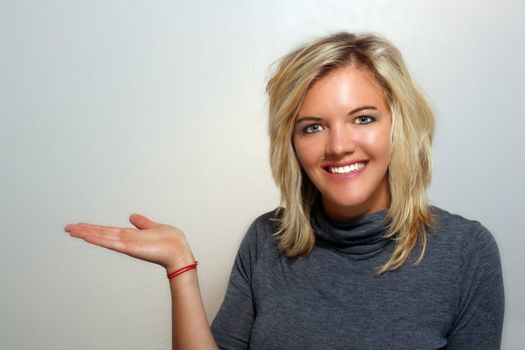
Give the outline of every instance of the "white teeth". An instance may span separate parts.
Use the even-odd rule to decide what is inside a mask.
[[[329,167],[328,169],[330,173],[341,174],[345,174],[356,171],[364,167],[366,165],[363,163],[355,163],[353,164],[348,166],[338,167]]]

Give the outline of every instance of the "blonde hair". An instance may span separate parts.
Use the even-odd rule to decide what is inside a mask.
[[[310,42],[289,53],[280,60],[275,72],[269,81],[266,89],[269,96],[269,114],[270,160],[273,176],[280,190],[283,211],[279,219],[279,229],[277,233],[281,249],[290,257],[308,255],[315,246],[315,235],[310,222],[310,216],[318,191],[300,166],[293,147],[292,136],[296,116],[310,85],[332,71],[347,64],[356,64],[370,72],[382,88],[392,120],[392,153],[389,171],[390,204],[385,218],[387,227],[386,237],[395,239],[396,245],[389,259],[377,272],[381,273],[397,269],[405,263],[421,239],[421,247],[418,264],[425,253],[427,231],[433,224],[427,193],[431,178],[431,146],[434,130],[434,116],[422,93],[410,75],[399,52],[389,41],[375,34],[361,34],[339,33]]]

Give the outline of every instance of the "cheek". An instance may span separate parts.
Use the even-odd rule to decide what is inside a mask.
[[[300,140],[296,141],[295,138],[293,144],[296,156],[296,157],[303,168],[307,167],[314,162],[315,158],[315,150],[311,143],[307,142],[304,142],[304,140]]]
[[[301,148],[301,144],[296,141],[296,137],[293,137],[292,140],[292,147],[294,151],[295,155],[298,160],[300,160]]]
[[[369,133],[365,135],[362,139],[362,145],[366,150],[369,154],[377,158],[386,159],[390,159],[391,154],[392,146],[390,138],[390,134],[378,130],[378,132]]]

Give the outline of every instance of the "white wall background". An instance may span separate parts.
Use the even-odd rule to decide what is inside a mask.
[[[339,30],[380,32],[396,42],[434,106],[438,119],[432,197],[434,204],[479,220],[491,230],[499,243],[503,263],[507,302],[503,349],[519,349],[525,342],[525,283],[523,275],[525,237],[522,227],[525,117],[523,113],[525,70],[525,4],[524,0],[472,1],[269,0],[265,1],[74,1],[0,0],[0,286],[0,348],[8,349],[168,349],[170,345],[170,309],[168,284],[162,269],[70,238],[61,230],[66,223],[82,221],[127,226],[127,215],[136,211],[185,229],[198,259],[201,284],[210,319],[220,305],[234,255],[245,229],[257,215],[278,205],[278,197],[268,168],[264,85],[270,64],[292,47],[308,39]]]

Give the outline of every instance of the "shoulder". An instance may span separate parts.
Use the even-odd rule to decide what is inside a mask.
[[[275,235],[279,227],[279,221],[281,217],[282,208],[277,208],[275,209],[264,213],[256,218],[249,227],[241,243],[240,252],[248,252],[254,257],[259,255],[262,250],[270,245],[273,246],[277,246],[277,240]]]
[[[431,211],[435,220],[435,225],[430,231],[429,240],[445,241],[455,246],[460,249],[462,255],[491,255],[495,258],[499,259],[497,244],[491,232],[478,221],[469,219],[457,214],[451,213],[443,209],[436,207],[432,207]]]
[[[282,208],[277,208],[262,214],[255,219],[248,228],[245,239],[247,236],[251,239],[260,240],[265,240],[274,235],[277,231],[279,227],[279,222],[281,218]]]
[[[434,234],[429,235],[430,248],[433,240],[441,243],[435,244],[438,248],[434,250],[434,264],[443,269],[444,275],[450,276],[456,292],[457,303],[454,319],[448,335],[448,343],[451,348],[471,349],[487,348],[494,349],[499,348],[505,303],[502,270],[498,248],[492,233],[478,221],[465,218],[460,215],[450,213],[442,209],[433,207],[433,212],[437,222]],[[447,255],[455,258],[448,261],[444,259]]]
[[[278,223],[282,217],[282,213],[283,209],[279,207],[262,214],[255,219],[250,226],[250,229],[253,229],[263,231],[273,231],[278,229]]]

